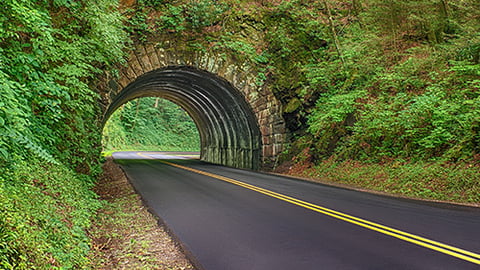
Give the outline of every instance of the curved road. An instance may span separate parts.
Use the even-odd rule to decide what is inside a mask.
[[[197,266],[209,270],[263,270],[352,269],[480,269],[480,209],[397,199],[266,174],[224,167],[160,152],[114,152],[114,159],[127,173],[132,183],[148,205],[167,225],[196,259]]]

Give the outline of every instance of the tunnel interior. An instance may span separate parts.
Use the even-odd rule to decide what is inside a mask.
[[[160,97],[171,101],[182,107],[190,116],[197,126],[200,136],[200,158],[205,161],[239,168],[258,169],[260,165],[261,153],[261,135],[256,116],[242,94],[227,81],[216,75],[202,70],[187,66],[171,66],[165,68],[153,70],[142,75],[129,84],[114,97],[103,118],[105,123],[114,111],[127,102],[140,97]]]

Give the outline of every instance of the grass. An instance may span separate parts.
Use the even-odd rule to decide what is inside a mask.
[[[480,166],[467,163],[452,163],[436,161],[428,162],[391,162],[378,164],[349,160],[340,162],[331,158],[314,165],[304,161],[296,163],[290,170],[290,174],[298,176],[325,180],[329,182],[347,185],[363,189],[383,192],[412,198],[433,200],[480,205]]]

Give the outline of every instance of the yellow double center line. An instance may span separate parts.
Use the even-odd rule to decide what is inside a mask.
[[[162,163],[185,170],[217,179],[272,197],[325,215],[350,223],[390,236],[421,246],[476,264],[480,265],[480,254],[475,253],[452,246],[399,230],[366,220],[307,202],[285,195],[232,179],[227,177],[222,176],[180,165],[162,160],[159,161]],[[140,156],[152,159],[152,157],[139,153]]]

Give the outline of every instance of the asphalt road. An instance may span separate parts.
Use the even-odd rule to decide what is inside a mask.
[[[224,167],[162,153],[142,152],[118,152],[113,156],[126,172],[137,190],[152,210],[165,222],[205,270],[262,270],[359,269],[480,269],[480,209],[397,199],[266,174]],[[159,159],[167,159],[168,164]]]

